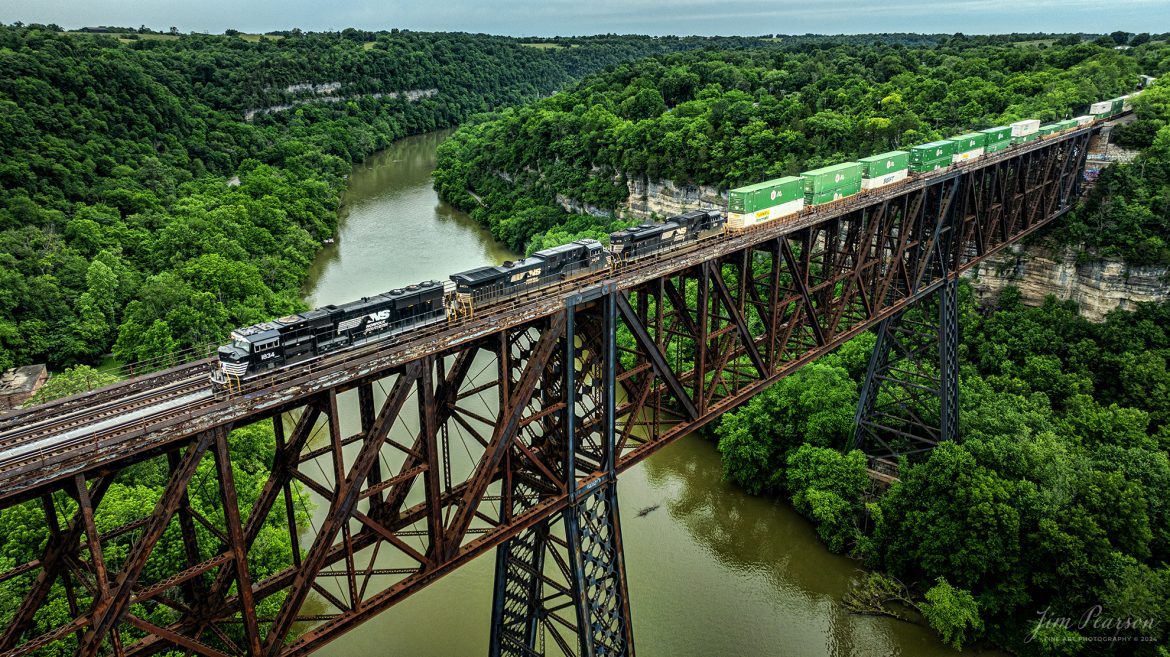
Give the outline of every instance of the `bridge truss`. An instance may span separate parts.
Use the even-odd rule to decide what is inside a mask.
[[[879,338],[858,417],[857,444],[898,455],[953,437],[958,429],[954,283],[963,269],[1058,217],[1075,202],[1090,133],[1088,129],[801,216],[798,222],[716,240],[580,284],[568,284],[463,326],[445,327],[415,339],[267,379],[231,398],[208,400],[195,410],[102,432],[84,449],[48,450],[0,464],[0,506],[22,508],[44,526],[40,558],[0,573],[0,583],[24,599],[4,620],[0,655],[26,655],[55,643],[86,657],[101,654],[139,657],[170,651],[206,655],[305,655],[483,553],[497,550],[490,654],[633,655],[633,640],[615,483],[620,473],[663,446],[706,424],[782,377],[864,331],[878,327]],[[99,525],[111,483],[140,473],[145,463],[168,482],[161,497],[141,500],[141,515]],[[249,463],[234,450],[233,432],[251,428],[271,437],[268,479],[254,491],[235,485]],[[274,533],[291,540],[292,554],[274,561],[268,546]],[[915,307],[927,298],[942,298],[937,316]]]

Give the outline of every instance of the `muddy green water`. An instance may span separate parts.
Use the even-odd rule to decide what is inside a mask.
[[[927,628],[897,620],[847,614],[837,604],[852,579],[860,576],[856,562],[827,552],[808,523],[783,501],[749,496],[721,480],[721,464],[713,444],[693,436],[660,451],[620,477],[619,496],[636,647],[639,657],[710,656],[954,656]],[[354,169],[345,197],[338,240],[320,254],[305,292],[311,304],[339,303],[428,278],[443,280],[450,273],[516,256],[465,215],[439,201],[429,182],[437,147],[449,132],[407,138]],[[487,554],[323,648],[318,654],[331,657],[475,657],[487,655],[494,558]],[[655,505],[659,508],[639,518],[638,511]],[[324,505],[318,504],[314,524],[319,524]],[[966,649],[963,654],[999,655]]]

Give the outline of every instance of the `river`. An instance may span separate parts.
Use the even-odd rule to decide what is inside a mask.
[[[860,576],[858,562],[828,553],[808,522],[783,501],[749,496],[721,479],[721,463],[713,443],[690,436],[662,450],[622,475],[618,489],[636,648],[641,657],[712,656],[927,656],[955,654],[923,626],[890,619],[845,613],[838,602],[852,580]],[[403,139],[354,169],[343,199],[338,240],[320,252],[305,290],[306,300],[314,306],[341,302],[426,279],[444,280],[450,273],[516,256],[467,216],[440,201],[430,186],[436,148],[450,133],[446,131]],[[454,657],[487,655],[494,559],[486,554],[317,652],[327,657]],[[656,505],[657,509],[639,518],[637,511]],[[969,649],[963,654],[1001,655]]]

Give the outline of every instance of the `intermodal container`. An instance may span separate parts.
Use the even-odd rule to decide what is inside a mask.
[[[956,163],[976,159],[984,154],[985,150],[982,146],[978,148],[954,154],[952,157],[952,162]]]
[[[1059,130],[1059,124],[1053,123],[1052,124],[1042,125],[1038,131],[1041,136],[1045,136],[1050,135]]]
[[[804,189],[806,196],[811,192],[815,194],[828,190],[832,190],[856,183],[860,190],[862,166],[859,162],[848,162],[801,173],[805,185]]]
[[[727,225],[729,230],[741,230],[747,227],[774,220],[798,213],[804,208],[806,198],[802,197],[777,205],[761,209],[751,213],[738,213],[729,211]]]
[[[878,178],[897,171],[907,169],[909,161],[909,153],[905,151],[891,151],[858,160],[862,167],[862,178]]]
[[[1011,124],[1011,137],[1020,137],[1030,135],[1038,132],[1040,127],[1040,120],[1024,120]]]
[[[1100,101],[1092,104],[1089,109],[1089,115],[1098,115],[1110,113],[1112,106],[1112,101]]]
[[[986,134],[978,133],[970,133],[948,138],[956,144],[955,151],[957,153],[972,151],[984,146],[987,140]]]
[[[1111,106],[1111,115],[1115,115],[1119,114],[1125,110],[1126,100],[1120,97],[1110,100]]]
[[[1040,135],[1039,132],[1021,136],[1013,136],[1010,142],[1014,145],[1022,144],[1031,142],[1037,140]]]
[[[904,168],[900,170],[880,176],[863,178],[862,181],[862,190],[868,190],[876,189],[906,179],[908,175],[908,169]]]
[[[1078,126],[1082,126],[1087,125],[1093,122],[1094,118],[1090,115],[1083,115],[1071,119],[1076,122]]]
[[[1012,139],[1009,137],[1008,139],[995,142],[990,142],[985,148],[985,153],[990,154],[998,152],[1009,148],[1012,144]]]
[[[950,141],[943,140],[912,147],[910,150],[910,163],[921,163],[945,158],[949,160],[950,156],[955,152],[955,144]]]
[[[808,192],[806,195],[806,202],[811,205],[819,205],[841,199],[858,193],[861,189],[861,179],[859,178],[851,182],[835,188],[822,190],[818,192]]]
[[[802,179],[794,176],[789,176],[735,189],[729,191],[729,213],[744,214],[752,214],[772,207],[803,198],[804,194],[804,184]]]
[[[1002,126],[978,131],[985,135],[987,143],[1004,141],[1010,139],[1012,131],[1011,126]]]
[[[911,162],[910,167],[910,171],[917,173],[928,172],[946,168],[952,164],[950,155],[944,157],[920,162]]]

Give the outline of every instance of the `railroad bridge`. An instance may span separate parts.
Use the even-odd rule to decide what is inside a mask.
[[[494,307],[474,317],[274,372],[228,394],[211,392],[206,380],[209,362],[197,362],[0,418],[0,509],[20,505],[43,516],[44,546],[39,558],[0,573],[0,581],[25,595],[0,634],[2,655],[32,654],[55,641],[81,655],[144,656],[166,651],[210,656],[307,654],[478,556],[495,549],[496,571],[490,654],[534,655],[542,635],[567,655],[630,655],[634,652],[616,493],[618,475],[656,450],[710,422],[780,378],[860,333],[877,328],[878,338],[858,412],[855,444],[878,456],[919,451],[957,434],[956,281],[963,270],[1066,213],[1077,198],[1092,128],[1087,127],[806,212],[796,219],[702,242]],[[162,495],[122,526],[100,532],[93,519],[111,485],[129,466],[153,459],[168,482]],[[234,479],[232,430],[258,424],[272,435],[271,474],[244,508]],[[253,556],[264,532],[286,531],[293,547],[289,563],[275,572],[264,572]],[[162,573],[151,558],[164,536],[181,536],[182,568]],[[36,620],[49,604],[68,617],[47,631]],[[190,500],[196,486],[212,488],[212,508],[196,509]]]

